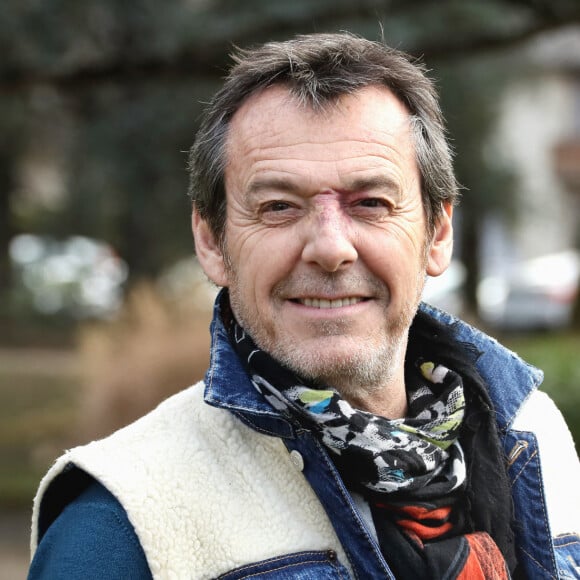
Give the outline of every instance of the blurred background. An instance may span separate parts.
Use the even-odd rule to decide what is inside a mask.
[[[453,265],[444,277],[428,282],[426,300],[467,318],[546,371],[545,386],[567,418],[577,443],[580,439],[580,227],[580,2],[576,0],[301,0],[131,0],[4,0],[0,20],[0,425],[0,578],[23,578],[26,569],[29,510],[39,478],[63,449],[110,432],[154,407],[159,400],[201,378],[206,366],[211,302],[215,292],[200,274],[192,251],[185,165],[202,106],[221,83],[232,47],[285,38],[295,33],[348,30],[373,39],[381,38],[425,61],[437,81],[456,156],[457,173],[465,191],[456,219],[456,251]]]

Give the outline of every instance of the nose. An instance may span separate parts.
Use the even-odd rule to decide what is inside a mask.
[[[355,262],[359,256],[354,243],[352,229],[347,216],[345,216],[340,208],[327,208],[317,212],[312,219],[308,220],[306,237],[302,253],[302,258],[306,263],[315,264],[327,272],[334,272],[347,267]]]

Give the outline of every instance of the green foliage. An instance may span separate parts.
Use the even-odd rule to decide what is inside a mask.
[[[88,97],[83,105],[90,114],[78,127],[76,138],[79,146],[70,156],[72,184],[69,201],[61,218],[61,225],[70,232],[79,229],[87,235],[108,240],[129,264],[133,278],[158,275],[162,268],[193,251],[189,220],[189,202],[187,198],[186,152],[193,140],[196,119],[199,114],[199,101],[207,97],[210,90],[206,85],[183,82],[157,85],[144,83],[134,87],[111,87]]]
[[[323,0],[287,2],[267,0],[249,0],[245,2],[234,0],[133,0],[129,3],[110,0],[4,0],[3,17],[0,21],[0,47],[3,57],[0,67],[0,78],[15,80],[32,76],[66,78],[77,75],[80,71],[117,70],[143,64],[162,63],[172,67],[190,57],[201,68],[224,63],[224,53],[231,42],[245,44],[288,35],[292,33],[326,30],[353,30],[376,37],[381,26],[388,41],[419,54],[450,54],[456,51],[493,47],[547,28],[580,20],[580,6],[576,0],[417,0],[410,2],[403,0],[359,0]]]
[[[506,341],[509,347],[531,364],[543,370],[545,374],[544,384],[540,387],[551,396],[559,407],[566,419],[575,440],[577,449],[580,449],[580,366],[577,355],[580,351],[580,333],[563,333],[561,334],[549,334],[529,335],[517,337],[509,337]]]

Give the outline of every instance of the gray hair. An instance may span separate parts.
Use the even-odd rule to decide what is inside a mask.
[[[422,195],[428,230],[431,234],[445,203],[455,203],[458,197],[458,184],[453,171],[451,150],[446,138],[446,131],[434,84],[427,76],[424,65],[411,61],[409,56],[382,43],[368,40],[348,33],[302,35],[286,42],[271,42],[249,50],[239,50],[232,56],[234,63],[223,85],[206,108],[189,157],[190,184],[189,192],[196,210],[207,223],[218,242],[223,243],[225,230],[226,202],[224,174],[227,163],[226,149],[229,126],[233,115],[251,95],[273,85],[283,85],[302,104],[318,110],[346,95],[351,94],[367,86],[385,86],[409,109],[417,159],[422,181]]]

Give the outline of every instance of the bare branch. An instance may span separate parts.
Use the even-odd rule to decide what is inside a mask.
[[[93,63],[66,70],[38,70],[16,69],[0,71],[0,94],[18,92],[37,85],[48,84],[65,91],[78,91],[108,82],[123,83],[158,81],[181,81],[185,78],[216,80],[224,73],[228,62],[224,45],[232,43],[243,45],[268,39],[286,37],[300,30],[310,29],[318,23],[323,24],[326,30],[337,29],[341,22],[360,20],[377,23],[377,37],[379,33],[381,11],[391,18],[405,14],[410,17],[422,7],[433,7],[434,0],[415,0],[410,4],[402,0],[373,0],[349,2],[313,3],[310,11],[285,14],[268,14],[261,18],[251,18],[246,25],[240,24],[228,41],[221,38],[199,38],[172,56],[151,54],[129,59],[121,50],[117,58],[99,63]],[[447,34],[430,41],[423,40],[418,44],[405,47],[410,53],[430,59],[461,58],[468,54],[501,49],[521,43],[540,33],[580,21],[580,7],[571,9],[558,9],[554,3],[542,0],[503,0],[503,4],[525,9],[532,12],[526,24],[515,30],[507,31],[501,28],[489,27],[474,35]],[[217,10],[203,15],[206,30],[212,30],[219,19],[224,17]],[[446,2],[439,0],[437,4],[444,12]]]

